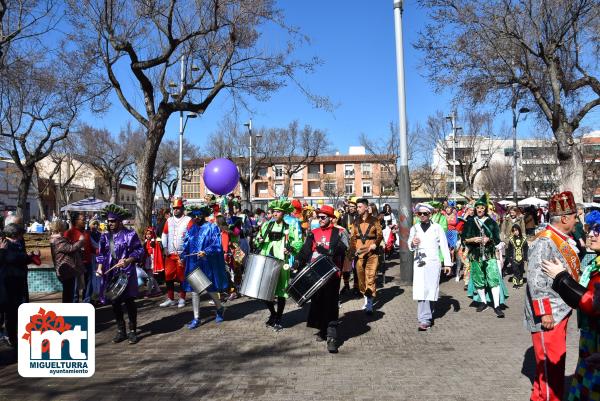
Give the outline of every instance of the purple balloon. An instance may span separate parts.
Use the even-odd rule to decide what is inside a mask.
[[[239,179],[239,173],[236,165],[231,160],[223,158],[215,159],[208,163],[205,168],[203,173],[203,177],[206,187],[212,192],[219,195],[224,195],[229,193],[238,185]]]

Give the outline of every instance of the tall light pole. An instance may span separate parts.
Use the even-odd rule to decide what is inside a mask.
[[[179,127],[179,156],[178,179],[178,185],[176,193],[182,198],[183,192],[183,137],[186,125],[189,118],[196,118],[199,114],[191,112],[186,115],[185,120],[183,110],[180,110]],[[185,86],[185,55],[182,55],[180,59],[180,78],[179,93],[170,95],[176,98],[180,101],[182,101],[183,94]],[[192,64],[191,70],[196,72],[199,68]],[[177,87],[172,81],[169,85],[171,87]]]
[[[531,110],[523,106],[518,111],[516,110],[518,98],[516,91],[516,88],[513,84],[512,114],[513,118],[513,180],[513,201],[516,205],[518,204],[517,189],[517,160],[518,156],[517,147],[517,127],[520,115],[527,113]]]
[[[252,121],[251,119],[243,125],[248,128],[249,138],[249,192],[248,197],[250,205],[250,209],[252,209],[252,205],[253,199],[252,195],[253,189],[252,185],[253,179],[253,137],[259,138],[262,136],[258,134],[253,136],[252,130]]]
[[[457,195],[456,182],[456,138],[458,130],[463,128],[456,126],[456,113],[453,111],[450,116],[446,116],[446,119],[450,120],[452,128],[453,154],[452,160],[453,168],[453,191],[452,195],[455,205],[457,200],[456,195]]]
[[[399,176],[399,210],[400,264],[400,283],[411,285],[413,276],[413,263],[412,254],[408,247],[408,237],[412,221],[412,203],[410,181],[408,165],[408,149],[405,93],[404,72],[403,49],[402,17],[403,7],[403,0],[393,0],[395,28],[395,34],[397,69],[397,81],[398,103],[400,145]]]

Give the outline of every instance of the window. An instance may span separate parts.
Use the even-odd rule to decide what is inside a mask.
[[[347,177],[353,177],[354,175],[354,165],[350,164],[346,164],[344,167],[344,176]]]
[[[354,183],[352,182],[346,182],[345,185],[345,194],[348,195],[354,194]]]
[[[481,149],[481,155],[482,159],[488,159],[490,156],[490,150],[487,148],[483,149]]]
[[[362,186],[362,194],[365,195],[371,195],[372,193],[372,185],[370,181],[363,181]]]
[[[337,187],[335,182],[327,182],[323,184],[323,190],[324,194],[328,195],[335,194],[336,190],[336,186]]]
[[[284,175],[284,171],[283,166],[279,165],[281,166],[275,166],[274,168],[275,178],[278,179],[282,179]]]
[[[275,184],[274,188],[275,196],[282,196],[283,194],[284,189],[284,185],[282,184]]]
[[[268,194],[268,187],[267,183],[258,183],[257,186],[259,196],[266,195]]]
[[[371,164],[369,163],[363,163],[361,166],[361,173],[363,177],[371,177]]]
[[[294,197],[303,197],[303,187],[302,183],[295,183],[294,186]]]
[[[320,165],[318,164],[312,164],[308,166],[308,173],[311,174],[319,174],[320,172]]]
[[[295,179],[302,179],[303,177],[303,168],[301,169],[292,175],[292,178]],[[300,166],[294,166],[294,170],[302,167]]]
[[[259,167],[257,170],[257,176],[260,177],[265,177],[267,174],[267,168],[265,167]]]
[[[309,185],[310,195],[316,194],[320,192],[321,191],[318,182],[309,182]]]
[[[328,165],[324,165],[324,174],[335,174],[336,172],[336,165],[334,164],[326,164]]]

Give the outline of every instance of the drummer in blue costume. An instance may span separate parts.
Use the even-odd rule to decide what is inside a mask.
[[[218,292],[228,289],[228,277],[225,266],[220,230],[216,224],[208,222],[206,218],[213,212],[208,206],[199,207],[191,205],[188,209],[189,215],[195,218],[194,223],[189,229],[184,237],[183,254],[185,258],[185,277],[199,267],[212,283],[207,290],[217,309],[215,322],[220,323],[224,318],[224,308],[218,296]],[[192,293],[193,319],[188,325],[188,329],[194,329],[200,326],[201,322],[199,315],[200,305],[200,296],[186,280],[183,284],[183,289]]]
[[[105,283],[109,283],[120,271],[127,273],[127,285],[123,294],[116,299],[112,300],[112,306],[116,321],[118,331],[112,342],[118,343],[128,339],[130,344],[135,344],[138,340],[136,332],[137,320],[137,309],[134,301],[138,294],[138,284],[135,263],[139,261],[143,253],[143,248],[140,240],[135,231],[124,227],[122,221],[130,216],[129,211],[115,204],[110,204],[103,209],[102,216],[107,219],[108,227],[108,232],[102,234],[99,244],[99,249],[97,258],[97,276],[104,276]],[[124,315],[122,304],[126,305],[129,322],[129,332],[126,337]]]
[[[300,250],[303,244],[300,231],[297,224],[289,224],[284,221],[284,215],[291,213],[294,209],[290,201],[286,199],[280,199],[269,202],[268,208],[273,210],[273,220],[263,224],[260,231],[255,240],[256,249],[260,255],[271,256],[283,261],[285,264],[282,270],[276,287],[275,294],[277,301],[277,309],[275,309],[275,302],[271,301],[265,301],[270,312],[270,316],[266,322],[266,326],[271,326],[276,331],[282,330],[282,317],[288,295],[286,289],[289,283],[290,275],[289,257],[297,254]]]

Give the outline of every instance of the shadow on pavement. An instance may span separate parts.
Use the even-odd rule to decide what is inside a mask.
[[[458,312],[461,309],[460,302],[452,297],[447,295],[443,295],[439,297],[437,302],[435,303],[435,307],[433,315],[433,319],[437,319],[441,318],[452,308],[454,312]]]
[[[342,347],[346,341],[364,334],[371,330],[369,323],[380,319],[386,314],[376,309],[371,316],[366,315],[363,310],[356,310],[345,313],[338,328],[338,332],[340,347]]]
[[[397,285],[390,287],[381,289],[377,291],[377,295],[375,299],[375,303],[374,305],[377,310],[394,298],[404,293],[404,289],[401,288]]]
[[[534,351],[533,346],[530,346],[525,352],[521,372],[524,376],[528,377],[532,385],[535,377],[535,371],[536,363]]]

